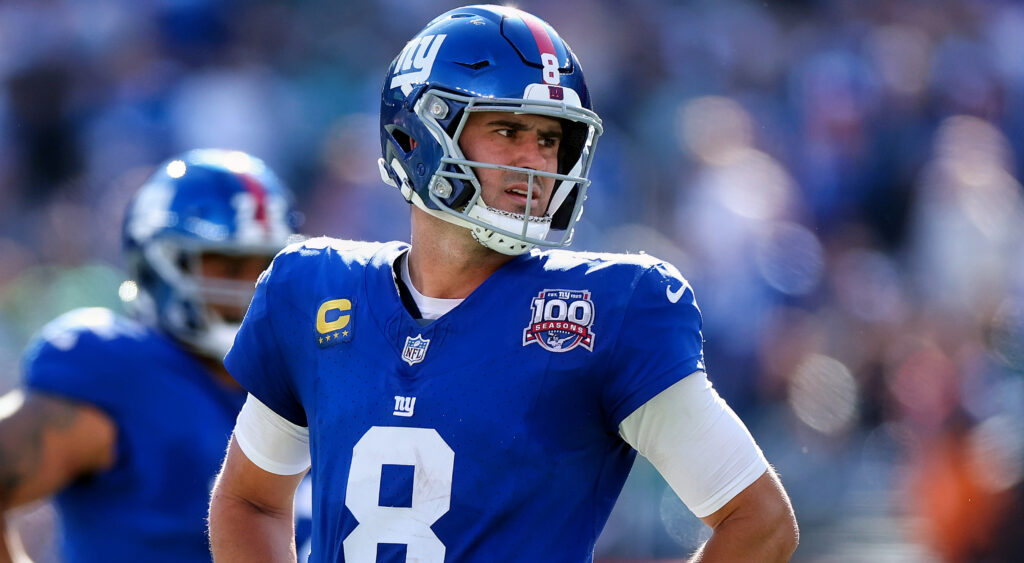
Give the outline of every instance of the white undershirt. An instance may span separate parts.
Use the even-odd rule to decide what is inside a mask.
[[[685,377],[654,397],[623,420],[619,428],[620,437],[651,461],[680,498],[697,517],[705,517],[715,512],[765,472],[768,464],[746,427],[718,394],[701,370]],[[283,418],[250,394],[238,417],[234,438],[249,460],[268,472],[283,475],[299,474],[310,466],[308,428],[298,426]],[[403,256],[400,275],[425,320],[436,320],[461,303],[462,299],[440,299],[423,296],[412,284],[407,264]]]
[[[407,288],[423,319],[428,320],[435,320],[447,313],[463,302],[463,299],[445,299],[429,297],[422,294],[415,287],[411,279],[408,266],[408,254],[406,253],[399,257],[401,264],[400,270],[402,280]]]

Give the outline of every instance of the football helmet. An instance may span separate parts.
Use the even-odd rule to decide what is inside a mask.
[[[573,227],[581,214],[596,142],[602,131],[601,120],[594,111],[580,64],[573,52],[550,25],[529,13],[510,7],[483,5],[454,9],[433,20],[409,42],[391,64],[383,85],[381,109],[382,156],[378,163],[383,181],[400,189],[405,199],[431,215],[472,230],[473,236],[487,248],[509,255],[521,254],[536,245],[549,247],[566,246],[571,242]],[[560,120],[563,130],[556,173],[467,160],[458,142],[470,113],[483,111],[542,115]],[[548,207],[540,217],[528,212],[534,197],[531,189],[527,197],[527,213],[519,214],[489,207],[481,198],[481,187],[474,168],[505,169],[526,175],[530,187],[541,176],[556,182]]]
[[[191,151],[163,163],[138,191],[128,206],[122,230],[123,250],[130,279],[120,292],[128,309],[143,321],[159,327],[198,353],[221,360],[232,344],[241,319],[228,318],[217,311],[227,308],[243,313],[254,295],[255,280],[237,280],[204,276],[201,267],[204,254],[232,257],[264,257],[268,264],[275,254],[293,239],[298,216],[292,209],[292,196],[275,175],[262,161],[243,152],[207,149]]]

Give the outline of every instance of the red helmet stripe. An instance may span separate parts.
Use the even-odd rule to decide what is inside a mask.
[[[538,47],[540,55],[547,54],[555,56],[556,52],[551,38],[541,20],[532,14],[522,11],[518,11],[520,16],[533,35]]]
[[[260,223],[266,231],[269,227],[267,220],[266,201],[267,190],[259,181],[247,174],[238,174],[243,185],[254,198],[256,203],[254,219]]]

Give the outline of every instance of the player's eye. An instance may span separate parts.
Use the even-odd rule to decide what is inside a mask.
[[[550,137],[540,137],[539,143],[542,147],[549,148],[556,148],[559,143],[559,138],[552,136]]]

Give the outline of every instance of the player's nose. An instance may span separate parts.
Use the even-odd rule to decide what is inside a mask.
[[[546,155],[542,152],[542,140],[536,133],[528,132],[524,132],[513,146],[512,165],[523,168],[527,168],[541,171],[545,170],[547,163]]]

